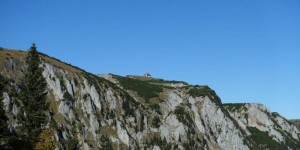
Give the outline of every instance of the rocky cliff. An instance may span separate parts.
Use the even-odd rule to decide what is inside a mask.
[[[295,124],[298,129],[299,131],[300,129],[300,120],[298,119],[294,119],[289,121],[294,124],[294,126]]]
[[[260,149],[300,149],[300,132],[295,126],[277,113],[273,113],[261,104],[222,104],[221,100],[214,91],[207,86],[190,85],[181,81],[169,81],[147,77],[137,76],[129,76],[125,77],[109,74],[95,75],[88,73],[83,70],[43,54],[43,61],[41,65],[44,69],[43,75],[47,82],[48,100],[50,107],[48,112],[49,122],[48,128],[52,128],[54,132],[52,139],[58,141],[57,148],[62,150],[69,138],[78,140],[81,149],[105,149],[111,147],[115,149],[201,149],[216,150],[220,149],[229,150],[239,149],[243,150]],[[24,59],[26,52],[9,50],[0,50],[0,67],[1,73],[9,82],[2,94],[4,98],[4,108],[9,119],[9,128],[11,132],[19,126],[17,122],[20,102],[15,97],[14,89],[18,89],[17,84],[25,68]]]

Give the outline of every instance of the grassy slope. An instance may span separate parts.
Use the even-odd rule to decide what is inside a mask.
[[[1,70],[3,70],[5,66],[4,65],[4,61],[10,59],[23,60],[27,54],[26,52],[18,50],[14,50],[2,49],[4,50],[0,50],[0,63],[1,61],[0,66]]]
[[[4,65],[5,60],[12,59],[18,60],[20,61],[24,61],[25,57],[26,57],[27,53],[26,51],[17,50],[7,49],[2,49],[4,50],[0,50],[0,69],[3,70],[5,66]],[[42,54],[42,59],[46,62],[63,69],[71,72],[79,73],[83,73],[84,71],[78,68],[65,63],[57,59],[53,58],[50,57],[44,54]]]

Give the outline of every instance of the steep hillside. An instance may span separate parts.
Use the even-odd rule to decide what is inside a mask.
[[[300,120],[298,119],[293,119],[295,120],[290,120],[290,122],[294,124],[294,126],[295,124],[298,129],[299,131],[300,129]]]
[[[247,129],[250,133],[253,140],[264,148],[277,149],[286,149],[286,147],[293,149],[298,149],[300,144],[299,140],[300,134],[298,129],[286,119],[282,117],[276,112],[272,112],[262,105],[260,104],[249,103],[245,104],[226,104],[223,106],[229,110],[231,116],[238,122],[240,127],[241,127],[245,130]]]
[[[243,150],[254,149],[300,149],[300,131],[277,113],[273,113],[263,106],[258,104],[222,104],[221,100],[214,91],[207,86],[190,85],[181,81],[168,81],[154,78],[138,76],[129,76],[125,77],[109,74],[96,76],[76,67],[66,64],[56,59],[43,55],[43,61],[41,65],[44,69],[43,75],[47,82],[48,100],[50,107],[48,112],[49,120],[48,128],[54,129],[53,140],[58,141],[57,148],[64,148],[70,139],[78,140],[81,149],[165,149],[207,149],[211,150],[220,149],[239,149]],[[8,83],[3,94],[4,100],[4,108],[9,119],[9,127],[12,132],[18,127],[18,112],[22,111],[19,106],[22,102],[16,98],[16,94],[13,89],[18,89],[17,84],[25,68],[24,59],[26,52],[9,50],[0,50],[0,73],[5,76]]]

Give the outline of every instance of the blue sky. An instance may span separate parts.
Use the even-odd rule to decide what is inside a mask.
[[[233,102],[253,102],[262,103],[272,110],[278,112],[287,118],[300,118],[300,67],[300,0],[294,0],[204,0],[191,1],[157,0],[115,0],[111,1],[105,0],[88,0],[84,1],[76,0],[69,1],[53,0],[49,1],[33,0],[28,1],[18,0],[0,0],[0,16],[1,20],[0,33],[0,46],[15,49],[28,49],[32,42],[36,42],[39,50],[43,52],[96,74],[103,73],[112,73],[122,75],[136,74],[141,75],[145,72],[149,72],[152,76],[172,80],[182,80],[193,84],[208,85],[216,91],[224,103]]]

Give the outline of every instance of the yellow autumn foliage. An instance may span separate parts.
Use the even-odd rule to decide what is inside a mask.
[[[44,130],[39,134],[38,138],[40,139],[39,142],[33,144],[34,150],[51,150],[55,149],[58,145],[58,142],[56,141],[54,141],[53,137],[55,133],[54,134],[54,130],[50,129],[46,129]]]

